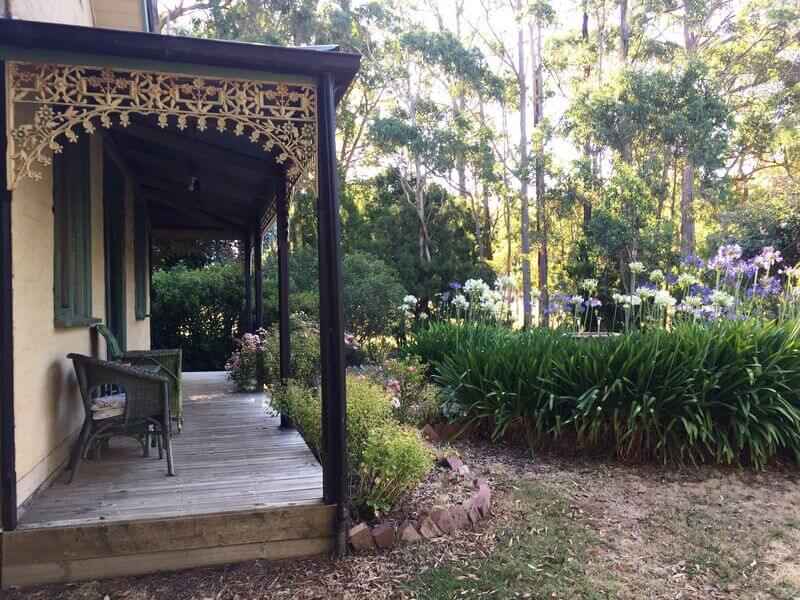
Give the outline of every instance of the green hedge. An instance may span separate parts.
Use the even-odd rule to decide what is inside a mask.
[[[455,408],[476,418],[496,439],[510,433],[526,436],[532,445],[565,444],[595,451],[609,451],[622,459],[691,462],[712,461],[761,467],[775,454],[785,454],[800,462],[800,341],[798,324],[749,321],[734,321],[715,324],[678,324],[673,331],[636,332],[605,339],[578,339],[562,331],[537,329],[529,333],[509,331],[489,326],[462,326],[437,322],[417,333],[409,348],[434,365],[438,380],[451,388]]]

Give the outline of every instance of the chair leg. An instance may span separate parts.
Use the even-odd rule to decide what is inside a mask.
[[[164,446],[166,453],[168,472],[168,476],[174,476],[174,472],[172,451],[170,435],[167,427],[163,427],[161,431],[161,435],[163,436],[163,440]]]
[[[91,424],[87,419],[82,428],[69,464],[70,471],[70,476],[68,480],[68,484],[71,483],[77,474],[80,464],[88,444],[90,440]]]
[[[161,435],[155,435],[154,437],[157,444],[159,460],[163,459],[163,443],[162,439],[163,439]]]

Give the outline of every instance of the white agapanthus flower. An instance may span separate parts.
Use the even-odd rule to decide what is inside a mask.
[[[683,289],[688,288],[698,282],[698,280],[696,276],[690,273],[681,273],[678,277],[676,282],[678,287]]]
[[[469,302],[464,295],[458,294],[453,298],[452,303],[455,307],[460,310],[466,310],[469,306]]]
[[[629,264],[629,268],[632,274],[640,274],[645,271],[645,267],[643,263],[638,261],[634,261]]]
[[[489,286],[481,279],[468,279],[464,284],[463,288],[466,293],[470,295],[478,296],[482,296],[485,292],[489,290]]]
[[[404,297],[403,301],[403,305],[409,308],[412,308],[416,306],[418,302],[418,298],[416,296],[409,294]]]
[[[639,298],[644,299],[650,298],[654,297],[656,290],[652,288],[643,286],[636,288],[635,293]]]
[[[495,285],[498,290],[505,291],[513,287],[515,282],[513,277],[506,275],[500,275],[496,280]]]
[[[677,301],[667,290],[660,290],[655,293],[654,298],[654,302],[656,306],[663,307],[671,307],[675,305]]]
[[[629,305],[636,306],[640,306],[642,303],[642,298],[638,296],[634,295],[631,295],[626,297],[626,304]]]
[[[658,269],[655,269],[649,273],[649,280],[654,283],[660,283],[664,281],[664,274],[662,270]]]
[[[729,308],[734,304],[735,300],[734,296],[726,292],[720,290],[716,290],[710,294],[710,298],[711,304],[724,308]]]
[[[616,293],[612,294],[612,296],[613,301],[618,304],[622,304],[626,302],[626,296],[622,294],[618,293]]]
[[[697,309],[703,306],[703,299],[701,296],[691,295],[684,298],[683,303],[687,306],[693,309]]]
[[[570,302],[574,305],[580,305],[584,300],[583,296],[577,295],[575,295],[570,298]]]
[[[585,278],[581,283],[581,287],[591,294],[596,293],[598,286],[598,280],[594,278]]]
[[[429,316],[426,312],[421,312],[419,316],[420,320],[427,320]]]

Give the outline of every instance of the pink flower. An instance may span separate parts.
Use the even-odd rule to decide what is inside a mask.
[[[416,370],[416,367],[414,366],[408,366],[406,370],[407,372],[412,373]]]
[[[416,414],[418,411],[418,407],[416,404],[412,404],[409,408],[409,409],[412,414]]]
[[[393,396],[390,401],[390,406],[395,409],[401,408],[400,407],[400,402],[398,398],[394,396]]]
[[[390,362],[388,359],[383,361],[383,366],[385,367],[389,366]]]
[[[367,378],[363,375],[358,375],[356,378],[357,381],[365,381],[366,379]]]

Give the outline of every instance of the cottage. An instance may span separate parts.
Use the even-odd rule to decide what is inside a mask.
[[[344,495],[346,438],[338,199],[334,107],[358,71],[359,57],[331,47],[279,47],[152,34],[156,17],[152,0],[31,0],[11,3],[0,23],[1,104],[0,153],[6,161],[0,175],[0,483],[2,526],[2,587],[165,570],[259,558],[295,556],[344,549]],[[66,474],[84,422],[84,405],[69,353],[107,359],[126,349],[150,348],[150,252],[154,240],[237,240],[243,242],[246,284],[246,329],[263,325],[261,260],[263,233],[277,221],[282,374],[289,375],[288,214],[293,190],[303,187],[316,194],[319,238],[323,415],[325,434],[324,468],[318,465],[297,434],[267,417],[260,397],[231,397],[219,376],[183,374],[184,413],[181,434],[173,427],[174,478],[158,458],[86,461],[72,484]],[[103,323],[121,348],[108,347],[96,324]]]

